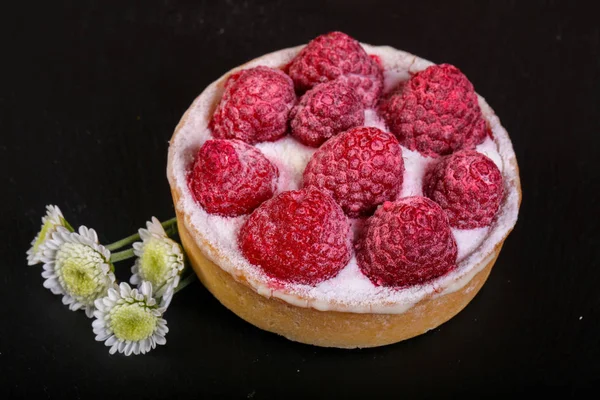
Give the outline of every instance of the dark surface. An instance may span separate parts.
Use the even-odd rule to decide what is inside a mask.
[[[306,2],[147,2],[137,7],[124,2],[78,1],[70,4],[17,2],[21,10],[2,10],[0,28],[0,154],[2,277],[0,281],[0,398],[103,398],[128,395],[134,398],[205,397],[259,398],[361,396],[417,397],[501,395],[520,392],[581,395],[583,389],[598,382],[600,370],[600,274],[599,265],[600,31],[596,13],[582,2],[394,2],[327,1],[321,6]],[[90,320],[82,313],[71,312],[41,284],[40,266],[26,267],[25,253],[47,203],[59,204],[72,224],[94,227],[105,243],[129,235],[153,215],[165,220],[174,214],[165,172],[167,142],[181,115],[203,88],[225,71],[263,53],[302,43],[333,29],[342,30],[367,43],[392,45],[438,62],[449,62],[460,67],[497,112],[512,138],[521,169],[524,196],[520,218],[483,290],[463,312],[440,328],[413,340],[377,349],[349,351],[319,348],[293,343],[249,325],[222,307],[199,283],[178,294],[166,316],[170,329],[167,345],[141,357],[109,356],[107,347],[94,341]]]

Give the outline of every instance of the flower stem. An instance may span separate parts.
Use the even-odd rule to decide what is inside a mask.
[[[176,293],[183,289],[191,283],[197,281],[197,277],[195,273],[192,271],[184,280],[180,281],[179,285],[174,289],[173,293]]]
[[[176,227],[177,221],[177,219],[178,218],[174,217],[170,219],[161,223],[161,224],[165,230],[166,230],[174,226]]]
[[[110,261],[114,263],[117,262],[121,261],[126,260],[135,256],[133,249],[129,249],[123,251],[117,252],[112,254],[111,257]]]
[[[165,228],[165,232],[169,238],[170,237],[171,237],[178,233],[178,229],[176,225],[172,225],[172,226]]]
[[[106,246],[105,246],[109,251],[113,251],[123,247],[124,246],[132,243],[139,240],[140,238],[139,233],[136,233],[132,235],[120,240]]]
[[[113,251],[140,240],[139,232],[120,240],[106,246],[105,246],[109,251]],[[176,225],[177,221],[176,217],[168,220],[162,223],[161,224],[165,230],[168,236],[170,236],[177,232],[177,228]]]

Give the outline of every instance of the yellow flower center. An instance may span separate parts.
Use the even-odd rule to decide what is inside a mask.
[[[62,280],[66,290],[72,296],[81,300],[93,295],[102,286],[102,282],[96,278],[102,273],[100,266],[105,262],[101,254],[90,247],[79,243],[64,243],[57,252],[56,261],[58,267],[58,273]]]
[[[136,302],[137,303],[118,305],[111,311],[110,320],[110,325],[115,336],[120,339],[128,341],[139,341],[147,338],[151,336],[155,329],[157,324],[157,317],[152,314],[151,310]]]
[[[144,247],[143,253],[139,263],[140,274],[144,280],[151,282],[154,288],[161,288],[167,280],[170,269],[170,245],[164,241],[151,239],[153,240],[148,241]]]

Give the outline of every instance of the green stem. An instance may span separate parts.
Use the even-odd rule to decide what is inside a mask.
[[[165,232],[169,238],[170,237],[171,237],[178,233],[178,230],[176,225],[173,225],[173,226],[166,228],[165,227]]]
[[[140,238],[139,233],[136,233],[132,235],[120,240],[106,246],[105,246],[109,251],[113,251],[120,248],[139,240]]]
[[[113,263],[121,261],[126,260],[135,256],[133,249],[130,249],[118,252],[112,254],[111,257],[110,261]]]
[[[115,242],[106,246],[105,246],[109,251],[113,251],[140,240],[140,236],[138,232],[125,238]],[[176,225],[177,221],[176,217],[168,220],[162,223],[161,224],[165,230],[168,236],[170,236],[177,232],[177,227]]]
[[[179,285],[174,289],[173,293],[176,293],[183,289],[191,283],[197,281],[197,277],[195,273],[192,271],[184,280],[180,281]]]
[[[161,223],[161,224],[165,230],[166,230],[174,226],[176,227],[177,221],[177,219],[178,218],[174,217],[170,219]]]

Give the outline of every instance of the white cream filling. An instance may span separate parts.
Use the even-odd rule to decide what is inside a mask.
[[[496,219],[490,227],[470,230],[452,230],[458,246],[458,267],[453,271],[428,283],[403,289],[395,289],[376,286],[360,271],[354,255],[337,276],[315,286],[292,284],[283,285],[266,276],[259,267],[250,264],[240,252],[237,243],[237,235],[247,216],[227,218],[209,214],[195,202],[186,184],[186,172],[200,146],[211,137],[208,125],[215,101],[222,93],[222,78],[208,87],[194,102],[182,120],[168,153],[172,169],[169,174],[170,183],[178,188],[181,195],[176,207],[188,216],[187,226],[211,245],[206,247],[199,243],[205,255],[226,271],[246,282],[264,297],[276,297],[296,306],[359,313],[403,313],[424,298],[451,293],[464,287],[493,257],[493,249],[513,227],[517,219],[518,203],[516,161],[508,135],[493,112],[481,97],[479,98],[483,113],[490,123],[495,140],[489,138],[477,147],[478,151],[490,157],[499,167],[503,174],[507,194]],[[278,192],[297,189],[302,186],[302,173],[315,149],[302,145],[290,136],[276,142],[257,144],[257,148],[279,168]],[[387,46],[377,47],[363,45],[368,53],[378,55],[384,66],[384,90],[389,91],[400,81],[408,79],[411,73],[424,69],[432,63]],[[422,156],[417,152],[402,148],[406,171],[401,196],[422,195],[422,180],[425,169],[434,159]],[[243,66],[247,68],[259,65],[278,67],[290,61],[302,47],[296,47],[265,55]],[[373,110],[365,110],[365,125],[387,130],[384,123]],[[353,227],[360,225],[360,221],[354,220]]]

